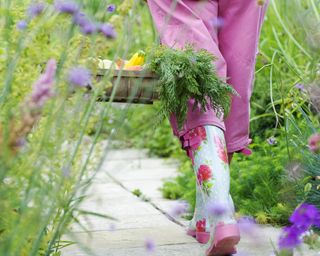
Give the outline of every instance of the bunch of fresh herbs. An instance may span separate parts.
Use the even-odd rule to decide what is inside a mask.
[[[210,107],[220,116],[224,113],[225,117],[228,113],[230,108],[231,94],[236,94],[235,90],[217,75],[214,65],[215,57],[207,51],[203,49],[195,51],[193,45],[187,45],[182,49],[176,49],[161,45],[153,49],[149,54],[149,64],[148,68],[159,76],[159,81],[158,90],[161,107],[158,116],[161,122],[165,118],[169,117],[173,113],[176,115],[179,128],[181,128],[185,120],[188,109],[188,99],[194,99],[193,111],[199,106],[204,113]]]

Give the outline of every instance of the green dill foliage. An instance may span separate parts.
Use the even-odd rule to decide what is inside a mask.
[[[220,117],[223,112],[226,116],[230,108],[231,94],[236,94],[234,89],[217,76],[213,62],[216,58],[207,51],[203,49],[195,51],[191,45],[186,45],[186,48],[180,50],[161,45],[157,47],[150,52],[149,68],[159,76],[159,84],[158,88],[161,107],[158,116],[161,122],[165,118],[169,117],[171,113],[175,113],[176,115],[179,128],[181,128],[185,120],[188,109],[188,100],[194,98],[193,110],[199,106],[204,113],[210,105]]]

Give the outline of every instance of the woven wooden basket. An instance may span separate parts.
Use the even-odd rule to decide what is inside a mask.
[[[104,95],[99,98],[100,101],[109,101],[114,90],[114,97],[112,102],[129,102],[143,104],[153,104],[154,100],[158,99],[158,94],[156,91],[156,86],[158,82],[157,76],[149,71],[144,70],[140,71],[116,70],[112,70],[112,74],[111,79],[112,87],[107,88]],[[102,69],[98,71],[96,77],[97,81],[101,81],[106,73],[108,73],[110,70]]]

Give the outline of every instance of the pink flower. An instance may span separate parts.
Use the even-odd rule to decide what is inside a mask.
[[[196,134],[200,137],[202,141],[206,139],[206,131],[204,127],[202,126],[200,126],[194,129],[194,130]]]
[[[221,139],[222,138],[215,137],[215,141],[217,145],[218,154],[220,159],[225,163],[227,164],[228,162],[228,157],[224,144]]]
[[[212,172],[209,166],[205,165],[201,165],[198,170],[198,172],[197,177],[200,184],[202,184],[203,181],[205,181],[209,180],[212,176]]]
[[[308,140],[308,146],[310,150],[311,151],[315,153],[318,153],[320,149],[320,133],[316,133],[312,135],[311,135]]]
[[[206,230],[206,220],[204,217],[203,219],[196,222],[196,231],[199,232],[205,232]]]

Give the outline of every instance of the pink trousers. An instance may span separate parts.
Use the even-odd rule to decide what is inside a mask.
[[[257,0],[148,0],[148,5],[156,28],[159,34],[161,43],[171,47],[180,48],[184,47],[188,43],[192,43],[198,49],[204,48],[217,57],[215,64],[218,75],[234,87],[241,97],[233,96],[232,100],[231,111],[227,118],[218,118],[212,108],[202,114],[200,108],[192,111],[193,99],[189,99],[189,109],[186,121],[181,129],[177,129],[177,123],[174,114],[171,116],[170,121],[174,134],[180,138],[190,130],[201,125],[214,125],[221,128],[225,133],[228,153],[244,150],[250,142],[249,135],[250,99],[252,93],[255,67],[255,61],[258,50],[258,45],[260,32],[268,2],[268,1],[262,6],[257,5]]]

